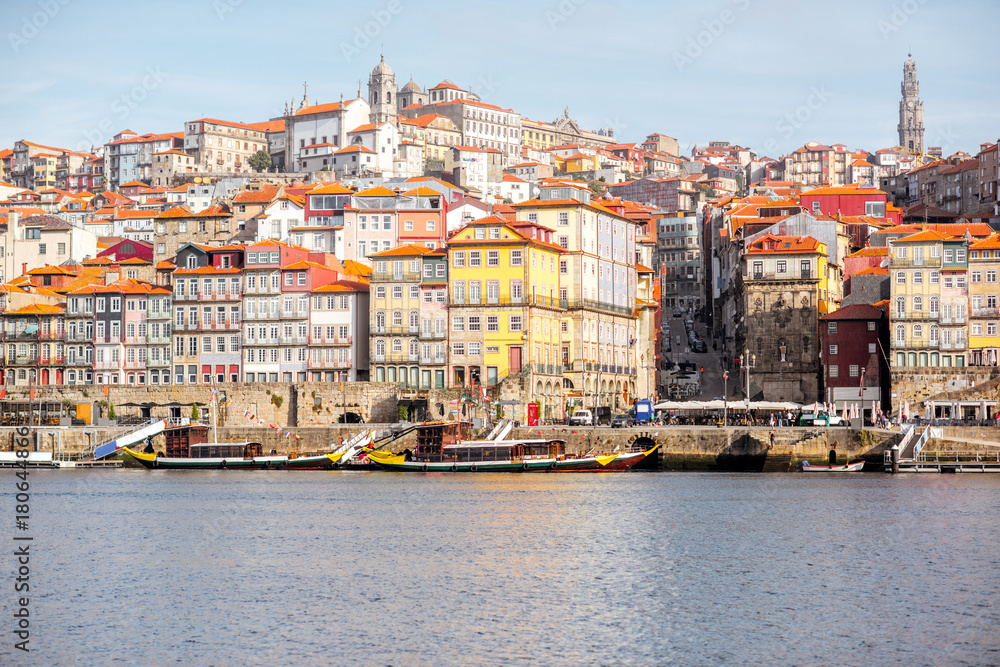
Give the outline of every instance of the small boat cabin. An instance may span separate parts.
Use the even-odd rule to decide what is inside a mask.
[[[440,462],[444,461],[465,462],[499,461],[529,458],[556,458],[565,455],[565,440],[555,439],[495,441],[470,441],[471,425],[467,422],[436,422],[417,426],[417,448],[411,455],[411,460],[431,462]]]
[[[206,424],[191,423],[168,427],[164,432],[166,447],[165,456],[175,458],[250,458],[263,455],[263,448],[261,443],[208,443],[208,428]]]
[[[190,458],[229,458],[233,459],[244,458],[248,459],[263,456],[262,443],[198,443],[190,446]]]

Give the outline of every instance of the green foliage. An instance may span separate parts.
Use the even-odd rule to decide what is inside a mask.
[[[114,420],[116,420],[116,413],[115,408],[113,404],[110,404],[108,411],[108,415],[109,419]]]
[[[283,401],[283,397],[276,394],[272,394],[270,399],[272,403],[278,408],[282,407]]]
[[[192,404],[191,419],[193,421],[198,421],[200,418],[200,414],[199,409],[197,404]]]
[[[248,162],[253,170],[256,171],[261,172],[270,170],[272,166],[272,159],[268,151],[261,149],[254,153],[248,158]]]

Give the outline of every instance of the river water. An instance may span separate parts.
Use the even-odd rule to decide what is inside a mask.
[[[365,472],[116,471],[32,472],[32,653],[14,656],[8,627],[3,627],[0,664],[87,664],[281,665],[300,664],[427,665],[597,664],[766,665],[984,665],[1000,663],[1000,477],[971,475],[629,474],[584,475],[416,474]],[[15,594],[4,585],[2,617],[10,619]]]

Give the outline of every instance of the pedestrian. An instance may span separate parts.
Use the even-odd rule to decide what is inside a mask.
[[[773,412],[770,416],[770,427],[773,429],[775,426],[775,418]],[[773,432],[772,434],[772,445],[773,443]]]
[[[771,431],[770,434],[770,445],[769,449],[773,449],[775,444],[775,435],[773,431]]]

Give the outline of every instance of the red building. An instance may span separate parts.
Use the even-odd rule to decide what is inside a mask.
[[[865,215],[877,218],[884,218],[895,224],[901,224],[901,211],[888,204],[888,193],[874,188],[854,187],[818,187],[801,194],[800,202],[804,210],[816,214],[851,216],[860,216]]]
[[[107,257],[116,262],[121,262],[129,259],[138,258],[149,262],[153,261],[153,244],[137,240],[123,240],[98,253],[98,257]]]
[[[821,357],[823,380],[823,397],[826,402],[835,404],[839,413],[844,406],[856,403],[865,410],[866,419],[870,419],[873,401],[886,413],[890,410],[891,389],[887,353],[890,341],[889,333],[888,300],[875,305],[859,304],[847,306],[820,318]]]

